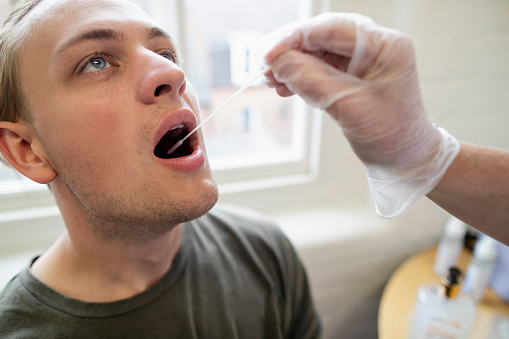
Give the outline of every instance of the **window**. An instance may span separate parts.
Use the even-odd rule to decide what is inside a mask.
[[[266,0],[256,1],[240,0],[242,1],[222,0],[213,2],[205,0],[183,0],[182,7],[185,20],[180,26],[180,44],[185,61],[184,68],[188,77],[198,93],[203,120],[217,107],[226,100],[238,89],[254,77],[259,72],[260,67],[253,57],[252,46],[261,36],[284,24],[298,19],[304,16],[305,1],[282,0],[277,2]],[[281,175],[303,173],[309,169],[308,144],[312,122],[304,104],[295,98],[280,98],[260,80],[233,101],[203,126],[206,143],[211,165],[220,184],[235,181],[260,179],[268,175]]]

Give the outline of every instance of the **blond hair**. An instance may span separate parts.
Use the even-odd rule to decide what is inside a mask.
[[[30,123],[32,120],[28,101],[22,90],[20,75],[20,64],[21,53],[29,31],[26,27],[21,27],[20,22],[33,8],[39,4],[42,0],[20,0],[15,5],[0,29],[0,121],[14,122],[23,121]],[[1,156],[0,160],[5,161]]]
[[[27,29],[19,27],[20,21],[36,6],[43,0],[20,0],[12,9],[0,30],[0,121],[4,121],[15,122],[21,120],[31,122],[31,115],[28,108],[28,103],[23,93],[20,81],[20,71],[19,62],[23,46],[26,41]]]

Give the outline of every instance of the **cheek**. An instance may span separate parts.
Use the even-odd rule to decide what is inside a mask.
[[[66,178],[66,182],[70,183],[81,192],[118,191],[125,189],[125,184],[121,180],[127,178],[137,178],[139,161],[131,151],[134,147],[127,142],[133,139],[126,130],[121,130],[122,122],[114,116],[89,114],[88,118],[64,119],[57,125],[60,131],[51,136],[50,146],[47,153],[59,175]]]
[[[129,131],[126,127],[126,123],[121,119],[120,115],[109,109],[108,105],[81,105],[77,104],[66,107],[61,107],[52,111],[51,117],[47,119],[48,123],[44,124],[45,134],[54,141],[51,143],[60,148],[63,156],[74,158],[77,164],[84,165],[93,168],[100,166],[107,166],[106,160],[112,161],[120,159],[120,154],[127,153],[121,148],[128,147],[127,141],[133,139]]]
[[[122,121],[122,115],[117,106],[117,108],[109,101],[100,101],[91,99],[84,103],[79,102],[72,105],[67,109],[68,115],[66,124],[70,126],[82,126],[87,129],[100,131],[107,130],[115,131]]]
[[[65,139],[73,145],[88,153],[98,151],[104,148],[109,148],[118,137],[118,119],[111,115],[99,114],[101,113],[90,110],[83,115],[70,119],[72,117],[68,117],[61,123],[60,128]]]

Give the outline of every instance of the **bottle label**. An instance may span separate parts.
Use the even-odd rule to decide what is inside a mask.
[[[445,339],[458,339],[461,332],[462,326],[460,322],[449,319],[438,317],[431,317],[430,321],[426,329],[424,338]]]
[[[418,302],[413,321],[413,325],[410,332],[409,339],[462,339],[467,338],[475,319],[475,305],[470,299],[450,300],[438,300],[429,296],[437,297],[431,294],[431,289],[427,295],[428,299],[423,302]]]

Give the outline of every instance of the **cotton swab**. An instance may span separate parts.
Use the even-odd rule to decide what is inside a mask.
[[[234,99],[248,88],[258,80],[262,76],[270,70],[269,66],[262,69],[256,76],[239,89],[230,97],[213,111],[210,115],[197,126],[183,138],[177,142],[174,146],[167,151],[168,155],[174,152],[177,148],[181,146],[186,139],[188,138],[195,132],[205,123],[212,118],[215,114],[221,110],[227,105]]]

